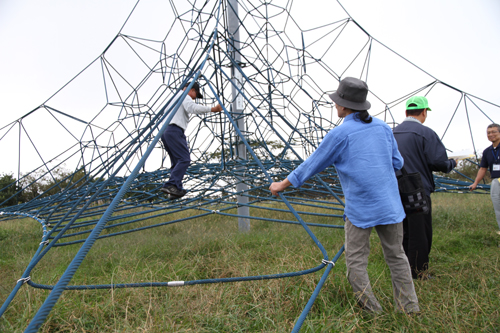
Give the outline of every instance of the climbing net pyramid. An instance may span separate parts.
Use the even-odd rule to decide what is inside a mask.
[[[0,189],[11,194],[2,204],[0,220],[31,216],[42,224],[43,238],[38,251],[0,310],[1,317],[23,283],[52,290],[26,331],[37,331],[64,290],[198,284],[204,281],[181,281],[141,284],[70,286],[69,282],[93,244],[103,238],[169,225],[183,220],[177,213],[189,211],[193,220],[215,213],[239,219],[244,230],[255,216],[249,216],[249,209],[266,209],[261,202],[284,202],[296,218],[292,221],[275,221],[302,225],[322,254],[324,262],[306,271],[214,280],[220,282],[276,278],[310,273],[324,268],[327,275],[343,249],[331,258],[302,218],[301,206],[318,206],[329,211],[328,216],[341,217],[343,213],[342,190],[333,165],[299,188],[290,190],[277,198],[271,196],[268,188],[270,181],[283,179],[315,150],[327,132],[341,123],[328,96],[337,86],[340,79],[350,75],[365,80],[370,89],[371,114],[394,126],[404,119],[404,101],[414,95],[425,95],[433,100],[433,107],[445,110],[434,116],[442,118],[442,127],[435,129],[445,143],[468,132],[475,151],[471,126],[484,128],[494,121],[487,115],[498,110],[499,106],[467,93],[435,78],[373,38],[336,2],[329,3],[313,20],[302,15],[305,5],[290,1],[170,1],[160,3],[144,0],[137,3],[123,27],[103,53],[45,102],[19,119],[0,128],[0,150],[16,144],[18,152],[17,168],[22,171],[27,163],[38,163],[32,171],[18,175],[18,181]],[[202,88],[204,105],[223,104],[224,113],[194,116],[186,132],[193,160],[183,181],[189,193],[179,200],[169,200],[159,189],[169,175],[169,161],[159,139],[178,107],[166,107],[185,84],[197,80]],[[29,279],[30,272],[51,248],[79,243],[80,250],[55,286],[40,285]],[[439,190],[458,191],[469,183],[438,177]],[[146,31],[138,13],[147,11],[162,17],[147,23],[151,27]],[[138,223],[153,216],[166,218],[164,222],[139,228]],[[295,326],[298,331],[314,300],[314,294]],[[42,121],[50,131],[39,131],[37,125]],[[126,222],[122,222],[124,210],[128,212]],[[315,226],[342,228],[333,224]],[[227,213],[237,207],[238,214]]]

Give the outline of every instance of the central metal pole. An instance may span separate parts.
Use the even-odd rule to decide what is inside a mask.
[[[248,199],[247,195],[239,195],[245,193],[249,188],[248,184],[242,183],[245,179],[244,175],[247,164],[247,151],[242,139],[238,137],[237,142],[237,154],[238,160],[243,166],[236,168],[236,173],[240,175],[240,179],[237,179],[236,189],[239,194],[237,195],[238,211],[238,226],[240,232],[249,232],[250,226]],[[229,53],[233,59],[238,66],[241,62],[240,50],[239,27],[240,27],[238,15],[238,0],[228,0],[228,6],[227,10],[228,20],[228,28],[231,49]],[[246,126],[244,114],[244,100],[236,88],[236,86],[241,90],[243,87],[243,76],[233,64],[231,71],[232,79],[232,109],[233,117],[237,118],[236,124],[243,135],[246,135]]]

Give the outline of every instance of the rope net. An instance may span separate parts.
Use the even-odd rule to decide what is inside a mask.
[[[404,119],[404,102],[412,95],[424,95],[433,100],[433,109],[439,109],[440,128],[434,128],[446,144],[467,133],[476,152],[471,126],[484,128],[492,121],[489,115],[500,107],[438,80],[369,35],[338,3],[322,4],[325,8],[312,20],[304,15],[305,5],[290,1],[178,1],[158,3],[138,1],[123,27],[102,54],[40,106],[0,129],[0,147],[7,149],[15,143],[18,154],[16,170],[32,169],[4,187],[0,221],[17,217],[33,217],[43,225],[44,233],[39,249],[0,312],[0,317],[22,284],[53,290],[26,331],[37,331],[64,290],[184,285],[275,278],[307,274],[327,267],[326,275],[344,249],[331,258],[308,226],[342,229],[344,225],[304,223],[303,216],[315,214],[302,211],[302,207],[319,207],[335,222],[343,215],[342,191],[334,166],[330,167],[299,188],[293,188],[276,199],[267,189],[271,180],[282,180],[316,149],[326,133],[341,123],[328,96],[337,86],[340,79],[350,75],[365,80],[370,88],[371,115],[382,119],[394,127]],[[82,286],[70,286],[69,282],[92,245],[100,239],[170,225],[187,220],[202,219],[211,213],[233,218],[301,224],[317,245],[323,258],[306,271],[235,278],[192,281]],[[224,113],[195,116],[186,129],[192,161],[183,182],[189,193],[181,199],[169,200],[159,189],[169,175],[170,162],[158,138],[178,108],[166,106],[188,81],[200,82],[204,105],[223,104]],[[30,272],[51,248],[79,244],[81,249],[55,286],[42,285],[28,279]],[[254,212],[277,209],[265,205],[277,201],[285,203],[295,219],[266,219]],[[458,180],[436,177],[438,190],[461,191],[470,183],[470,179]],[[145,31],[140,12],[151,12],[150,28]],[[164,222],[144,226],[142,221],[161,216]],[[309,303],[296,325],[297,331],[310,308]],[[245,213],[244,206],[253,208],[251,217]],[[50,132],[38,130],[41,121]]]

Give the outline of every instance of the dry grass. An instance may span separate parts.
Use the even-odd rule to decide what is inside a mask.
[[[489,196],[434,194],[433,199],[435,237],[431,258],[431,271],[439,278],[429,281],[416,281],[416,288],[422,312],[419,316],[411,317],[393,312],[391,283],[377,236],[373,233],[369,269],[374,290],[386,312],[379,317],[367,317],[356,305],[346,277],[343,255],[330,275],[302,328],[302,332],[349,332],[354,331],[393,332],[496,332],[500,326],[500,260],[499,237],[494,233],[496,226]],[[213,214],[206,218],[100,240],[95,244],[70,284],[96,284],[207,279],[293,272],[317,266],[322,258],[321,253],[300,226],[252,221],[252,231],[246,235],[238,233],[236,219]],[[172,288],[140,288],[105,290],[69,291],[64,292],[40,332],[289,332],[309,299],[323,271],[312,274],[286,279],[201,285]],[[0,302],[4,300],[26,267],[37,247],[41,234],[38,223],[28,220],[0,222]],[[0,332],[14,332],[23,331],[50,292],[23,286],[6,313],[0,320]],[[79,245],[53,248],[30,274],[35,282],[54,285],[78,249]],[[315,234],[332,257],[343,244],[343,231],[338,229],[313,228]],[[251,214],[283,219],[285,214],[269,211],[253,211]],[[320,217],[306,217],[310,222],[339,224]],[[162,217],[155,220],[140,222],[146,225],[158,223],[172,217]]]

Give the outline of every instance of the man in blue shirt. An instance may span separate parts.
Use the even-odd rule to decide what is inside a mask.
[[[413,278],[427,279],[431,277],[427,272],[432,241],[432,211],[430,194],[436,189],[432,172],[437,170],[448,174],[456,165],[456,160],[448,159],[445,148],[438,136],[433,130],[423,125],[427,118],[427,114],[430,109],[426,98],[421,96],[412,96],[406,103],[406,119],[394,129],[393,133],[404,161],[405,170],[409,173],[420,173],[430,210],[424,214],[408,216],[403,222],[404,235],[403,246],[409,261]]]
[[[408,313],[419,312],[418,302],[410,272],[410,268],[402,246],[403,233],[402,222],[405,215],[399,194],[395,171],[402,167],[403,161],[391,130],[385,122],[371,117],[367,111],[371,105],[366,99],[368,88],[365,82],[355,78],[347,77],[341,81],[337,91],[329,95],[334,102],[339,118],[345,118],[343,123],[329,132],[313,154],[288,176],[284,181],[270,184],[270,192],[275,195],[291,185],[298,188],[308,179],[332,164],[336,167],[345,197],[345,252],[348,278],[359,304],[367,311],[376,313],[383,310],[373,292],[367,271],[368,257],[370,249],[369,239],[372,228],[376,230],[381,242],[386,262],[390,268],[396,309]]]
[[[495,123],[487,126],[487,138],[493,144],[483,151],[480,167],[474,182],[470,187],[470,190],[475,190],[478,184],[484,177],[488,169],[489,169],[492,180],[490,190],[490,194],[494,209],[499,229],[500,229],[500,151],[499,147],[500,141],[500,125]],[[500,230],[496,233],[500,235]]]

